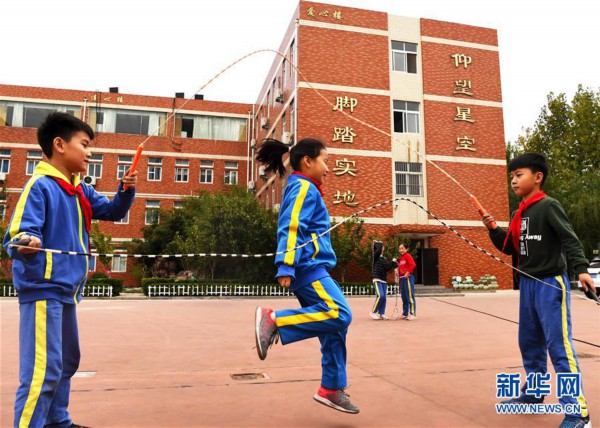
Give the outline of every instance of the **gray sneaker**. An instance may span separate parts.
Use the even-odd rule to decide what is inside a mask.
[[[314,400],[322,404],[342,412],[353,414],[359,414],[359,409],[350,402],[349,395],[342,389],[333,391],[320,387],[319,392],[313,396]]]
[[[255,319],[255,334],[256,346],[259,358],[262,360],[266,359],[268,348],[279,341],[279,336],[276,324],[271,318],[272,309],[264,308],[259,306],[256,308]]]

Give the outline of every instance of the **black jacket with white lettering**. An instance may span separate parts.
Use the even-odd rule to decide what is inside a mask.
[[[585,256],[583,248],[563,208],[557,200],[550,197],[546,197],[531,206],[522,214],[519,259],[519,269],[537,278],[552,277],[566,272],[566,263],[565,256],[576,274],[585,273],[589,264]],[[507,232],[499,227],[489,231],[490,239],[501,252]],[[513,254],[517,253],[511,238],[504,249],[504,254]]]

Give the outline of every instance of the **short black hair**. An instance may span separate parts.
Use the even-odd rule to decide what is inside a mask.
[[[47,158],[52,158],[53,142],[56,137],[59,137],[68,142],[69,142],[74,134],[78,132],[85,132],[93,141],[94,137],[94,133],[91,127],[86,123],[72,115],[60,112],[55,112],[48,115],[39,127],[37,131],[37,136],[38,142]]]
[[[540,172],[543,174],[543,177],[541,185],[543,185],[548,175],[548,167],[546,159],[543,154],[532,152],[522,154],[516,157],[508,164],[508,168],[509,172],[513,171],[520,168],[526,168],[530,169],[533,173]]]

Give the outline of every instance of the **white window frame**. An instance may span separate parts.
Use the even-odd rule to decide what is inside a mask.
[[[391,41],[392,61],[392,71],[401,72],[411,74],[417,74],[417,63],[418,47],[416,43],[405,42],[395,41]],[[415,72],[408,71],[408,59],[409,55],[414,55]]]
[[[204,184],[213,184],[214,182],[214,162],[212,161],[200,161],[200,168],[199,183]],[[211,180],[209,181],[202,181],[202,174],[203,172],[207,172],[210,171],[210,176]]]
[[[128,272],[127,271],[127,257],[123,257],[118,255],[119,254],[115,254],[112,258],[111,267],[111,272],[116,273]],[[116,259],[120,260],[115,264]],[[124,260],[124,263],[121,262],[121,260]]]
[[[149,225],[158,224],[160,220],[160,201],[154,200],[147,200],[146,202],[146,206],[144,219],[145,225]],[[148,222],[148,216],[150,212],[151,211],[155,211],[157,212],[156,217],[156,223]]]
[[[175,162],[175,179],[174,177],[175,182],[185,183],[189,183],[189,163],[190,163],[189,159],[176,159]],[[185,174],[185,180],[183,179],[178,179],[178,175],[182,178]]]
[[[394,190],[396,195],[401,196],[423,196],[423,163],[401,162],[396,161],[394,167],[395,172],[394,181]],[[405,176],[405,184],[399,184],[400,176]],[[404,193],[399,191],[399,188],[403,186]],[[415,194],[415,187],[419,191]]]
[[[420,103],[400,100],[393,100],[392,111],[393,116],[392,121],[393,131],[396,133],[405,133],[416,134],[420,133]],[[403,128],[400,130],[396,130],[395,118],[397,113],[402,115],[402,124]],[[416,124],[416,131],[408,131],[409,123]]]
[[[239,164],[238,162],[234,162],[226,161],[225,163],[224,184],[229,185],[236,185],[238,182],[238,176]],[[231,178],[232,174],[235,178],[235,180],[232,180]]]
[[[97,178],[102,178],[102,174],[103,166],[102,167],[103,160],[103,155],[101,154],[96,153],[92,154],[88,164],[87,173],[88,176],[91,176]],[[99,167],[99,175],[95,174],[96,170],[93,175],[91,172],[90,167],[92,167],[92,165],[94,170],[95,170]]]
[[[12,151],[9,149],[0,149],[0,173],[2,173],[9,174],[10,170],[10,165],[11,155]],[[4,165],[6,165],[6,171],[4,171]],[[7,152],[8,153],[3,153],[3,152]]]
[[[162,181],[162,168],[163,158],[153,157],[148,157],[148,162],[147,181],[153,181],[158,182]],[[158,178],[155,177],[158,176]]]
[[[173,209],[179,209],[183,208],[184,202],[185,201],[179,200],[175,200],[173,204]]]
[[[33,175],[33,171],[34,171],[36,167],[43,158],[43,152],[41,151],[28,151],[27,154],[26,171],[26,175],[29,176]],[[30,164],[32,166],[31,169],[31,173],[28,172],[30,168]]]
[[[117,180],[121,180],[125,174],[126,171],[131,167],[133,160],[133,156],[125,155],[120,155],[119,157],[118,155],[117,172]]]

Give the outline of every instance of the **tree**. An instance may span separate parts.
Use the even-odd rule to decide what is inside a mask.
[[[550,93],[548,97],[548,103],[542,108],[539,116],[532,128],[527,128],[524,135],[519,136],[516,142],[507,146],[507,155],[513,156],[520,153],[534,151],[544,154],[548,160],[550,168],[549,176],[544,186],[544,191],[561,202],[583,244],[588,258],[600,241],[600,92],[580,86],[569,104],[564,93],[557,95]],[[515,198],[511,202],[511,209],[516,209]]]
[[[92,223],[90,231],[90,239],[96,251],[101,254],[113,254],[113,248],[111,244],[112,239],[112,235],[101,233],[98,223]],[[106,268],[112,259],[110,257],[104,256],[99,256],[99,260]]]
[[[276,248],[277,214],[258,203],[251,194],[241,187],[233,186],[226,191],[217,193],[201,192],[184,200],[183,207],[169,212],[160,212],[160,223],[143,229],[144,241],[136,241],[130,248],[137,253],[154,254],[179,253],[183,254],[200,253],[239,254],[258,254],[275,252]],[[275,271],[273,257],[250,258],[212,257],[185,257],[177,260],[177,267],[193,271],[200,277],[207,276],[213,279],[236,279],[246,282],[266,282],[274,280]],[[141,259],[149,271],[156,271],[158,265],[151,259]]]
[[[5,277],[9,276],[10,272],[10,258],[8,254],[5,250],[4,247],[0,247],[0,277]],[[3,240],[7,230],[8,226],[6,222],[0,220],[0,235]]]
[[[345,275],[347,267],[352,261],[357,259],[360,255],[359,249],[365,233],[364,220],[360,219],[352,219],[339,226],[331,231],[331,243],[334,251],[337,257],[337,267],[340,271],[341,275],[341,282],[345,282]],[[337,223],[333,222],[332,227]]]

